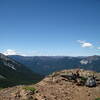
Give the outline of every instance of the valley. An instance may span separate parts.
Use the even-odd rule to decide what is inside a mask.
[[[37,74],[32,71],[26,67],[22,64],[6,56],[2,54],[0,54],[0,87],[3,88],[7,87],[12,86],[23,84],[32,84],[37,82],[42,79],[42,75]]]

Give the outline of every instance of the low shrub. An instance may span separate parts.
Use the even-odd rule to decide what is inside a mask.
[[[95,100],[100,100],[100,98],[96,98]]]
[[[83,81],[86,81],[88,79],[84,77],[81,77],[82,82]]]
[[[34,87],[30,87],[28,86],[23,88],[26,90],[28,90],[34,93],[36,90]]]

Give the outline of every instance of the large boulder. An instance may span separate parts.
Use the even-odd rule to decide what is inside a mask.
[[[93,77],[91,76],[87,78],[85,85],[89,87],[95,87],[96,85],[96,79]]]

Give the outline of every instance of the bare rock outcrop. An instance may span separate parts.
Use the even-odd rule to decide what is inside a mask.
[[[71,73],[75,73],[76,71],[76,69],[72,70],[65,70],[58,72],[56,72],[50,75],[45,78],[40,82],[34,85],[29,86],[32,87],[33,87],[37,90],[34,91],[34,94],[31,90],[29,91],[30,90],[25,90],[24,87],[26,86],[18,86],[10,88],[4,89],[0,91],[0,100],[95,100],[96,98],[100,98],[100,73],[92,72],[93,71],[88,71],[80,69],[79,74],[82,76],[86,77],[91,75],[95,75],[97,79],[97,85],[98,86],[94,87],[89,88],[91,87],[82,86],[78,86],[76,83],[68,81],[66,78],[61,77],[61,75],[70,75]]]

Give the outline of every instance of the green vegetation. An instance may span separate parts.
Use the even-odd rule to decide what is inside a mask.
[[[5,88],[14,86],[19,85],[27,85],[34,84],[40,81],[43,77],[42,76],[37,74],[33,72],[29,69],[21,64],[12,60],[13,59],[8,60],[4,59],[7,58],[4,56],[6,58],[3,59],[4,58],[0,58],[0,76],[2,76],[5,78],[0,77],[0,88]],[[9,66],[14,65],[15,70],[11,67],[8,66],[11,65]]]
[[[0,88],[1,91],[3,88]]]
[[[100,98],[96,98],[95,100],[100,100]]]
[[[82,82],[83,81],[86,81],[88,79],[84,77],[81,77]]]
[[[26,90],[28,90],[34,93],[36,90],[34,87],[27,86],[23,88]]]

